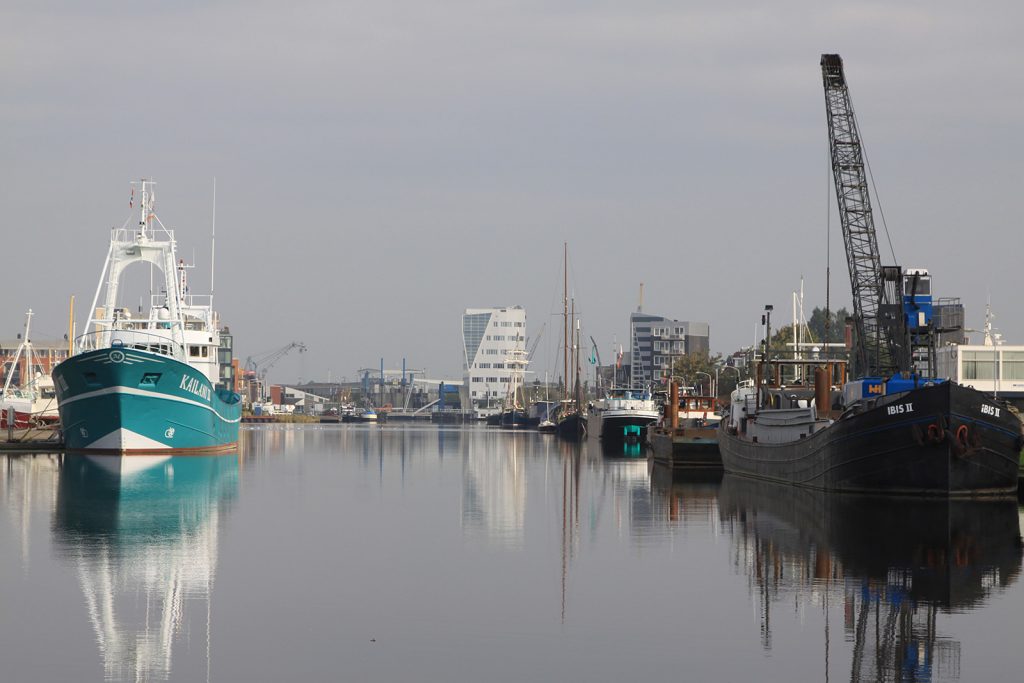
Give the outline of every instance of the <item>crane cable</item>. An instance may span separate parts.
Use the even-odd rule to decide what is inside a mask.
[[[888,229],[879,193],[878,193],[870,163],[867,150],[859,120],[854,109],[851,101],[851,110],[857,130],[860,134],[860,143],[863,156],[871,184],[872,191],[875,197],[880,217],[890,250],[894,264],[898,263]]]

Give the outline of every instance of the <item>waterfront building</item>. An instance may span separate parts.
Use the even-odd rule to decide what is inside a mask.
[[[638,388],[658,382],[680,356],[696,353],[709,354],[709,323],[682,321],[637,311],[630,314],[630,370],[630,386]]]
[[[68,341],[40,341],[32,340],[32,351],[37,371],[49,374],[56,365],[68,358]],[[7,373],[13,372],[12,386],[17,387],[22,383],[22,378],[29,374],[26,367],[27,359],[23,355],[16,366],[12,365],[21,341],[20,334],[17,340],[0,341],[0,388],[7,379]]]
[[[462,404],[475,410],[477,417],[485,417],[500,410],[516,369],[516,362],[509,363],[509,359],[526,356],[526,311],[521,305],[501,308],[478,308],[466,309],[462,317],[463,347],[463,372],[464,376]]]
[[[1024,345],[980,344],[950,344],[937,349],[936,356],[938,376],[973,388],[986,394],[991,394],[1008,401],[1018,408],[1024,408]]]
[[[971,344],[962,331],[963,315],[961,306],[958,319],[952,321],[959,324],[957,331],[963,343],[944,343],[936,349],[936,375],[1008,401],[1018,409],[1024,409],[1024,345],[1006,345],[1001,334],[993,329],[991,309],[987,308],[983,329],[983,344]]]
[[[217,351],[218,367],[218,381],[214,388],[228,390],[237,393],[241,393],[241,376],[238,359],[233,356],[233,336],[225,325],[220,331],[219,346]]]

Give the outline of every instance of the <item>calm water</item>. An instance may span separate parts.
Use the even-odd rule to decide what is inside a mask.
[[[0,681],[179,681],[1020,681],[1024,675],[1024,593],[1018,504],[1014,501],[969,503],[908,502],[830,497],[727,477],[701,481],[674,481],[639,458],[607,457],[592,442],[583,452],[536,434],[453,427],[270,427],[247,430],[238,456],[156,460],[38,456],[1,457],[0,511]]]

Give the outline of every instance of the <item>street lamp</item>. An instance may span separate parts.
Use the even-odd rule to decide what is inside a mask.
[[[723,371],[731,369],[736,373],[737,381],[737,388],[741,379],[741,375],[740,371],[737,367],[729,365],[723,365],[721,366],[716,366],[716,375],[717,375],[719,368]]]
[[[709,373],[701,371],[694,371],[694,374],[707,376],[709,381],[709,395],[714,389],[710,385],[713,379]]]

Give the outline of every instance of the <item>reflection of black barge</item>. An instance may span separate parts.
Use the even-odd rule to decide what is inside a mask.
[[[762,385],[759,392],[751,382],[735,390],[729,418],[720,427],[719,441],[724,467],[728,472],[821,489],[857,492],[967,496],[1013,493],[1016,489],[1022,439],[1020,422],[1003,403],[970,388],[949,382],[906,379],[866,379],[847,383],[843,398],[828,390],[828,371],[818,371],[819,390]]]
[[[813,579],[834,576],[884,583],[898,583],[912,599],[951,609],[961,609],[979,604],[991,590],[1009,585],[1020,573],[1023,553],[1016,501],[1011,497],[964,500],[933,498],[905,498],[835,493],[788,487],[726,474],[717,497],[722,519],[743,525],[745,534],[753,534],[756,546],[782,556],[786,560],[814,568]],[[791,575],[790,581],[801,581],[799,573]],[[777,558],[760,558],[769,565]]]

